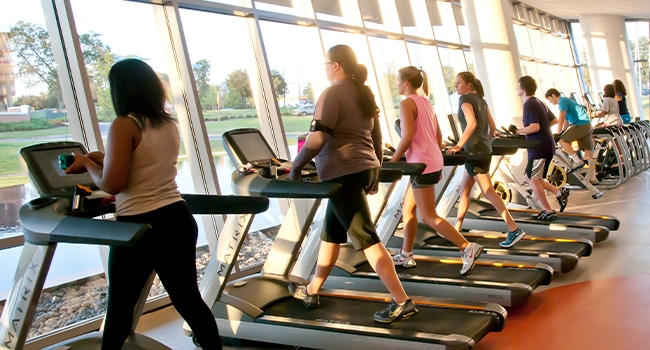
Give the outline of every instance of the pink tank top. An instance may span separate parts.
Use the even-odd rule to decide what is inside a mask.
[[[437,135],[438,122],[434,111],[428,99],[419,95],[414,94],[406,97],[411,99],[415,102],[418,112],[418,116],[415,122],[415,131],[412,143],[410,147],[406,152],[407,162],[427,164],[423,174],[439,171],[443,168],[444,164],[443,156],[438,144]]]

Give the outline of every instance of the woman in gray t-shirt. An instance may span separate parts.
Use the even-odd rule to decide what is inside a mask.
[[[398,319],[405,319],[418,312],[415,305],[407,296],[399,280],[391,257],[377,235],[370,213],[366,195],[372,191],[376,185],[382,156],[381,134],[376,104],[372,93],[365,83],[368,73],[365,66],[358,64],[355,53],[349,46],[337,45],[328,50],[325,68],[328,79],[332,85],[323,91],[316,104],[315,115],[310,128],[311,133],[293,163],[289,179],[296,181],[300,179],[301,170],[310,160],[315,159],[317,171],[321,180],[339,183],[341,187],[334,196],[329,198],[326,210],[324,226],[316,270],[310,283],[306,285],[289,284],[290,293],[308,308],[320,307],[318,292],[336,263],[341,245],[347,243],[348,233],[355,248],[363,251],[371,265],[392,295],[393,301],[383,310],[374,313],[373,320],[383,323],[390,323]]]
[[[470,197],[470,193],[474,183],[478,184],[485,198],[489,200],[502,217],[508,226],[509,231],[505,242],[501,242],[501,246],[505,248],[511,247],[521,239],[526,233],[517,225],[501,199],[494,189],[489,172],[492,153],[491,142],[497,129],[486,102],[483,98],[484,92],[482,85],[471,72],[460,72],[456,78],[456,90],[460,96],[458,117],[464,132],[456,145],[448,150],[447,154],[455,154],[463,148],[470,154],[465,164],[466,172],[463,177],[461,185],[461,194],[457,216],[456,229],[460,231],[463,221],[468,209]]]

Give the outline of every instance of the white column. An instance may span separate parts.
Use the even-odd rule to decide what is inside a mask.
[[[512,6],[510,0],[464,0],[462,4],[470,36],[470,45],[474,59],[477,76],[484,86],[486,97],[497,126],[512,124],[514,116],[521,116],[522,102],[516,93],[517,80],[522,74],[519,54],[512,21]],[[521,124],[520,118],[516,124]]]
[[[624,17],[615,15],[581,15],[579,18],[582,30],[583,39],[586,46],[587,58],[591,80],[591,88],[594,93],[601,92],[606,84],[611,84],[614,79],[620,79],[625,85],[628,92],[627,98],[628,108],[632,117],[640,117],[645,120],[639,94],[640,89],[637,83],[632,53],[627,36]]]

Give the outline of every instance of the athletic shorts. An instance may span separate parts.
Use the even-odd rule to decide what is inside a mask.
[[[321,239],[326,242],[340,244],[346,243],[349,234],[350,240],[357,251],[362,250],[381,242],[376,232],[366,197],[379,174],[379,168],[374,168],[327,181],[341,184],[341,188],[333,196],[329,198],[325,213],[324,228],[321,234]]]
[[[492,157],[490,153],[489,155],[474,159],[468,159],[465,164],[465,167],[469,175],[473,177],[479,174],[489,173],[490,169],[491,159]]]
[[[412,188],[424,188],[433,186],[439,182],[441,178],[442,169],[435,172],[413,176],[411,176],[411,184]]]
[[[529,159],[525,171],[525,175],[530,179],[544,179],[546,178],[549,166],[552,160],[552,156],[548,158]]]
[[[577,141],[580,148],[586,151],[593,151],[592,130],[592,125],[589,123],[585,124],[577,125],[572,125],[565,131],[561,134],[560,139],[564,141],[569,142]]]

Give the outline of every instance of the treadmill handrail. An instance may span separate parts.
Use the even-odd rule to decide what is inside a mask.
[[[190,208],[192,214],[199,215],[222,214],[255,214],[263,212],[267,210],[269,206],[269,200],[267,197],[257,196],[220,195],[197,194],[183,194],[181,195]]]

